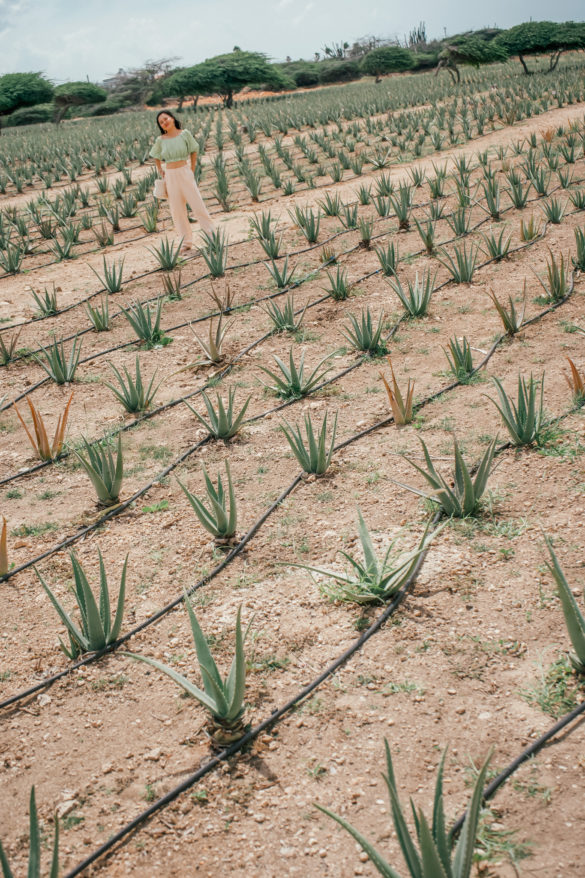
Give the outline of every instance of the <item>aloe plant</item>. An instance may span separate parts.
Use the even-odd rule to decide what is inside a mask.
[[[351,566],[344,574],[304,564],[297,563],[290,565],[330,578],[334,583],[321,586],[323,593],[333,600],[339,600],[364,605],[385,603],[402,588],[411,575],[421,554],[425,550],[436,533],[429,537],[430,521],[428,522],[423,535],[416,549],[408,553],[398,556],[394,551],[398,537],[391,541],[383,558],[377,559],[371,536],[358,507],[359,534],[364,561],[359,561],[344,551],[340,552]]]
[[[382,372],[379,373],[385,387],[392,412],[394,421],[396,425],[401,426],[410,423],[413,417],[413,405],[414,389],[415,383],[409,378],[405,394],[401,390],[397,382],[390,357],[387,357],[391,372],[392,387]]]
[[[348,298],[351,290],[351,285],[347,279],[347,271],[337,264],[335,276],[330,270],[326,272],[330,284],[329,288],[323,288],[325,292],[337,301],[342,301]]]
[[[94,226],[92,230],[100,247],[111,246],[114,242],[114,238],[113,229],[102,220],[99,226]]]
[[[551,537],[545,536],[546,545],[550,555],[550,562],[546,562],[546,566],[553,577],[557,586],[557,590],[561,603],[566,625],[573,648],[575,652],[569,656],[571,662],[578,674],[585,674],[585,619],[579,608],[553,549]]]
[[[564,216],[568,202],[562,203],[555,198],[551,198],[548,202],[543,203],[542,208],[545,219],[552,224],[560,224]]]
[[[417,219],[415,218],[414,222],[420,237],[424,245],[427,255],[433,255],[435,251],[435,223],[432,219],[428,219],[425,225]]]
[[[450,254],[443,250],[439,262],[445,266],[451,275],[452,279],[455,283],[471,283],[477,263],[478,252],[478,248],[471,246],[468,253],[466,245],[461,248],[454,245],[454,258]]]
[[[400,184],[397,196],[389,195],[389,200],[399,224],[399,230],[408,230],[410,227],[410,216],[412,208],[412,202],[413,196],[411,186]]]
[[[50,292],[47,287],[41,292],[37,292],[31,289],[31,294],[37,306],[37,317],[47,317],[56,315],[58,312],[57,293],[55,285],[53,282],[53,288]]]
[[[207,265],[210,273],[213,278],[220,278],[224,276],[227,264],[228,250],[228,245],[225,233],[219,229],[210,234],[203,232],[204,245],[199,251]]]
[[[466,337],[462,337],[461,342],[455,337],[449,340],[448,348],[442,348],[449,363],[450,370],[457,380],[464,384],[468,381],[474,370],[472,353],[470,344]]]
[[[163,300],[162,297],[157,300],[154,312],[148,304],[144,305],[140,302],[133,303],[128,309],[123,307],[121,308],[135,333],[139,341],[143,343],[146,347],[152,347],[158,345],[163,345],[168,343],[172,340],[166,336],[163,329],[161,329],[161,321]]]
[[[385,276],[390,276],[395,275],[400,259],[397,245],[392,242],[387,245],[386,249],[379,247],[374,249],[379,261],[382,271]]]
[[[424,271],[421,281],[417,271],[414,283],[409,279],[407,281],[408,291],[405,291],[398,277],[393,280],[388,281],[389,285],[399,298],[407,314],[411,317],[421,317],[426,315],[434,289],[435,279],[436,275],[432,276],[430,271]]]
[[[374,230],[374,223],[372,219],[359,218],[358,229],[360,236],[360,246],[369,250],[371,246],[371,241]]]
[[[499,301],[491,287],[487,292],[502,322],[506,334],[512,336],[517,333],[523,324],[524,320],[526,304],[526,281],[524,281],[523,294],[523,300],[521,310],[517,312],[515,304],[511,296],[508,296],[508,308]]]
[[[223,314],[220,315],[214,332],[213,318],[209,319],[208,337],[207,341],[203,340],[194,330],[191,323],[190,328],[205,356],[205,364],[218,364],[224,359],[223,346],[227,333],[233,322],[224,327],[222,326]]]
[[[577,227],[574,231],[576,247],[576,255],[572,259],[572,263],[574,268],[581,272],[585,271],[585,229],[581,229]]]
[[[35,566],[35,571],[44,589],[67,630],[69,638],[69,649],[60,638],[61,649],[72,661],[84,653],[102,651],[117,640],[121,629],[124,611],[126,576],[128,556],[126,557],[122,571],[120,586],[118,591],[116,611],[113,623],[111,617],[110,598],[105,567],[101,552],[98,548],[100,577],[99,592],[99,603],[96,599],[80,562],[73,551],[70,555],[74,580],[74,592],[80,617],[79,628],[49,587]]]
[[[0,333],[0,366],[6,366],[16,357],[17,344],[23,328],[19,328],[17,331],[13,332],[9,338],[5,333]]]
[[[172,679],[186,692],[197,700],[210,714],[213,728],[212,741],[216,746],[221,747],[241,738],[245,732],[244,717],[244,703],[246,672],[246,661],[244,651],[244,645],[249,628],[242,635],[241,624],[241,606],[237,611],[235,634],[235,653],[228,676],[223,680],[212,656],[206,639],[197,620],[189,597],[185,592],[185,599],[204,689],[197,686],[173,669],[149,657],[130,653],[126,653],[129,657],[146,663],[160,670]]]
[[[162,277],[164,292],[170,301],[179,301],[182,299],[181,284],[181,269],[174,270],[176,271],[164,273]]]
[[[3,515],[2,520],[2,527],[0,531],[0,577],[4,577],[8,572],[9,567],[7,541],[7,520]]]
[[[271,277],[276,285],[277,289],[282,290],[291,285],[294,281],[294,277],[295,267],[289,271],[288,266],[288,256],[286,256],[283,262],[281,269],[273,259],[271,263],[264,263]]]
[[[160,269],[167,271],[171,271],[175,269],[180,261],[181,255],[180,251],[182,243],[182,239],[176,243],[170,242],[167,237],[160,241],[159,247],[148,248],[150,252],[154,255],[158,262]]]
[[[36,362],[40,365],[50,378],[58,384],[62,385],[73,381],[80,357],[82,343],[76,336],[74,340],[70,353],[69,358],[66,357],[64,345],[64,341],[55,339],[53,343],[46,348],[41,345],[42,355],[33,355]]]
[[[41,835],[36,804],[34,784],[31,788],[29,803],[29,851],[28,878],[40,878],[41,872]],[[59,819],[55,816],[55,826],[51,864],[48,878],[58,878],[59,867],[58,863],[59,833]],[[0,862],[3,878],[13,878],[13,874],[1,842],[0,843]]]
[[[90,268],[103,285],[108,292],[112,294],[119,292],[122,288],[123,284],[122,279],[123,275],[124,257],[120,260],[113,260],[110,265],[104,255],[103,260],[103,274],[99,274],[91,265]]]
[[[567,357],[570,369],[570,375],[563,373],[566,380],[572,393],[574,405],[581,406],[585,403],[585,374],[579,372],[575,364],[571,359]]]
[[[218,474],[217,489],[209,477],[206,468],[202,466],[209,508],[189,491],[177,478],[179,484],[204,528],[213,535],[216,540],[223,541],[231,541],[235,535],[237,523],[237,508],[229,464],[226,459],[225,463],[227,478],[227,494],[220,475]]]
[[[103,332],[108,331],[110,327],[109,308],[109,303],[108,294],[106,294],[100,298],[99,306],[93,307],[90,303],[86,303],[86,312],[96,332]]]
[[[293,223],[299,227],[309,244],[313,244],[317,242],[319,232],[321,216],[320,209],[315,214],[309,206],[305,210],[295,205],[294,213],[288,211]]]
[[[324,363],[332,358],[338,352],[335,351],[321,359],[309,376],[305,376],[304,363],[306,351],[302,351],[298,368],[294,362],[292,346],[289,352],[289,363],[288,367],[278,356],[274,355],[275,361],[280,369],[281,375],[265,367],[259,367],[274,380],[274,385],[269,385],[262,381],[263,385],[284,399],[300,398],[306,395],[321,382],[333,367],[329,365],[326,369],[321,369]]]
[[[118,502],[123,476],[123,454],[121,440],[121,434],[118,434],[117,448],[115,461],[110,448],[104,443],[98,442],[91,446],[83,436],[82,441],[86,453],[85,456],[75,449],[73,451],[88,475],[96,491],[98,498],[98,503],[103,506],[111,506]]]
[[[383,776],[388,789],[393,821],[400,848],[411,878],[470,878],[480,815],[483,790],[491,754],[487,757],[476,778],[470,803],[456,846],[445,825],[443,794],[443,775],[446,750],[442,756],[438,771],[434,797],[432,825],[427,819],[421,809],[417,811],[411,801],[411,806],[415,823],[417,845],[408,828],[403,807],[399,798],[389,744],[385,739],[386,772]],[[376,869],[385,878],[400,878],[399,874],[378,851],[369,840],[346,820],[323,806],[316,803],[315,807],[334,820],[348,832],[365,852]]]
[[[431,494],[398,482],[396,484],[426,499],[436,501],[447,516],[461,518],[473,515],[477,511],[491,471],[497,437],[489,445],[478,467],[474,479],[463,458],[456,439],[454,438],[454,448],[455,464],[453,478],[449,481],[436,471],[424,440],[420,439],[426,463],[426,470],[405,455],[406,460],[427,480],[433,490]]]
[[[305,306],[297,319],[294,306],[294,296],[290,293],[286,298],[284,306],[282,308],[275,302],[269,300],[262,308],[272,321],[273,327],[273,332],[277,333],[285,331],[292,333],[297,332],[301,327],[308,303]]]
[[[114,394],[127,412],[132,413],[144,411],[149,408],[162,381],[155,385],[156,371],[154,373],[148,385],[143,382],[140,369],[139,357],[136,355],[135,366],[135,379],[129,372],[126,366],[123,367],[125,378],[113,363],[108,363],[118,382],[119,388],[106,381],[104,383]]]
[[[504,227],[498,236],[492,233],[482,235],[485,245],[484,254],[490,259],[498,262],[507,257],[511,243],[511,235],[504,240],[504,236],[506,232]]]
[[[352,314],[348,315],[351,326],[346,326],[341,331],[343,335],[355,350],[364,352],[372,356],[381,356],[386,353],[387,347],[382,337],[385,315],[382,311],[375,326],[370,309],[366,307],[362,312],[359,320]]]
[[[327,414],[326,412],[319,429],[317,439],[310,415],[305,415],[305,426],[306,440],[302,437],[301,429],[298,425],[293,427],[285,420],[279,429],[283,432],[298,462],[306,473],[320,475],[326,472],[329,467],[334,451],[337,422],[337,413],[334,420],[329,443],[327,443]]]
[[[217,403],[217,412],[206,393],[202,391],[202,395],[207,411],[209,420],[205,420],[186,400],[185,403],[192,412],[207,430],[213,438],[226,440],[233,437],[238,432],[251,399],[251,395],[247,398],[237,416],[234,411],[235,388],[230,388],[228,396],[227,409],[219,393],[216,393]]]
[[[54,460],[58,458],[62,450],[70,406],[73,398],[72,392],[63,412],[59,417],[52,442],[49,442],[45,425],[42,417],[30,397],[26,398],[32,418],[35,436],[33,437],[14,402],[13,406],[17,415],[37,456],[44,461]]]
[[[20,270],[25,253],[24,248],[17,244],[12,244],[8,241],[4,248],[0,248],[0,265],[7,274],[17,274]]]
[[[519,375],[517,403],[507,395],[500,380],[494,376],[493,380],[499,397],[499,402],[488,397],[498,410],[507,429],[513,445],[518,446],[526,446],[538,441],[545,423],[545,418],[543,404],[544,374],[540,382],[540,396],[537,390],[538,383],[531,374],[528,381]]]
[[[537,278],[545,293],[545,301],[554,303],[562,301],[565,298],[572,292],[573,284],[573,273],[567,270],[568,261],[562,253],[558,263],[553,252],[549,249],[550,258],[547,261],[547,274],[544,280],[537,274]]]

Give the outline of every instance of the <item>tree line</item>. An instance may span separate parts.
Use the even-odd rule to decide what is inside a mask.
[[[174,67],[175,58],[147,61],[142,67],[119,71],[100,85],[87,82],[69,82],[55,87],[42,73],[11,73],[0,76],[0,120],[7,126],[49,121],[59,122],[68,115],[107,115],[128,107],[164,105],[167,100],[176,100],[181,108],[187,100],[195,106],[200,96],[219,96],[226,107],[231,107],[236,94],[249,87],[283,91],[354,80],[366,75],[375,77],[376,81],[393,72],[436,69],[437,74],[444,69],[458,83],[462,64],[476,66],[517,58],[527,76],[532,74],[528,59],[535,55],[548,55],[548,71],[555,69],[563,52],[585,49],[585,22],[525,22],[509,29],[488,28],[463,33],[440,40],[427,41],[424,22],[413,29],[402,43],[368,36],[351,44],[344,42],[328,44],[309,61],[288,59],[281,63],[270,63],[267,54],[243,51],[237,45],[232,52],[213,57],[193,66]]]

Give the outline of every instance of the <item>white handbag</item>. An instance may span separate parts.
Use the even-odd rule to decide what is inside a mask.
[[[166,183],[164,179],[159,178],[155,180],[153,192],[154,197],[158,199],[167,199],[168,197]]]

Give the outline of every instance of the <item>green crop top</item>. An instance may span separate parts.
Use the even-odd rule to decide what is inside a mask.
[[[162,135],[157,137],[149,154],[153,158],[168,162],[174,162],[188,159],[190,154],[197,151],[197,144],[193,136],[189,130],[182,129],[178,135],[169,139],[163,139]]]

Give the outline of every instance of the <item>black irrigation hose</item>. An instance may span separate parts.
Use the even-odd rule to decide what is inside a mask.
[[[62,314],[78,307],[99,295],[109,292],[104,286],[97,291],[61,310],[58,314],[26,321],[20,324],[13,324],[0,330],[0,334],[18,327],[27,326]],[[333,240],[345,234],[349,231],[356,231],[345,229],[335,233],[325,240],[303,248],[299,250],[293,251],[285,256],[296,257],[320,247],[324,247]],[[234,306],[230,308],[230,312],[242,309],[261,301],[283,293],[300,285],[304,281],[294,282],[289,288],[267,296]],[[268,257],[237,264],[226,266],[226,273],[257,265],[264,264]],[[127,346],[136,342],[125,342],[104,350],[80,361],[80,363],[84,363],[90,360]],[[210,271],[183,285],[180,289],[185,290],[198,283],[212,277]],[[62,337],[60,341],[66,342],[81,336],[94,332],[94,328],[91,326],[83,330],[69,336]],[[217,314],[213,313],[200,318],[173,326],[164,331],[173,331],[189,324],[189,322],[200,322],[211,318]],[[151,276],[163,270],[159,267],[135,276],[129,279],[129,283]],[[27,351],[25,355],[20,355],[15,357],[10,361],[13,363],[28,359],[33,354],[39,354],[43,349],[39,348],[34,351]],[[144,305],[160,299],[162,295],[158,295],[142,301],[139,304]],[[306,279],[330,263],[331,258],[310,273]],[[349,254],[358,248],[354,247],[346,251],[343,251],[343,255]],[[122,314],[122,310],[111,316],[114,319]],[[236,244],[249,243],[247,239],[239,242],[235,242]],[[194,259],[198,257],[192,257],[189,259]],[[18,397],[17,401],[23,397]],[[230,242],[229,247],[233,246]],[[382,235],[387,234],[385,231]]]
[[[33,559],[6,573],[0,580],[5,581],[49,556],[72,544],[103,523],[126,509],[130,504],[143,495],[158,481],[169,473],[202,444],[209,440],[210,436],[195,445],[166,468],[153,480],[121,504],[119,504],[95,522]],[[363,356],[355,363],[313,388],[312,394],[357,368],[364,362]],[[446,387],[437,391],[417,406],[418,409],[463,383],[456,380]],[[254,422],[283,409],[295,403],[297,399],[287,401],[276,407],[247,420],[247,423]],[[566,297],[558,302],[554,303],[526,324],[535,322],[564,304],[570,298],[570,292]],[[485,365],[501,342],[507,336],[501,335],[482,363],[473,370],[473,375]],[[392,417],[385,419],[376,426],[365,431],[363,435],[375,429],[392,421]],[[262,341],[258,339],[244,351],[240,352],[240,357]],[[401,318],[390,333],[388,338],[394,334],[403,318]],[[348,445],[357,440],[355,436],[345,441],[344,445]],[[203,391],[201,390],[193,392],[192,396]],[[231,363],[225,371],[232,368]],[[446,281],[440,288],[450,282]]]
[[[57,316],[73,309],[84,303],[95,296],[100,294],[104,292],[105,288],[104,288],[77,302],[73,303],[65,308],[60,310],[57,315],[49,315],[45,317],[40,317],[34,318],[29,321],[22,321],[16,324],[11,324],[10,326],[3,328],[6,330],[16,328],[16,327],[28,325],[29,323],[38,322],[42,320],[49,319],[54,316]],[[149,236],[149,232],[145,235],[141,235],[139,238],[131,239],[128,241],[118,242],[116,246],[123,245],[128,243],[132,243],[133,241],[140,240]],[[49,265],[58,264],[58,262],[56,261],[40,266],[36,266],[34,270],[47,267]],[[247,243],[248,239],[243,239],[242,241],[234,242],[232,246],[238,246],[242,244]],[[357,176],[345,182],[352,183],[359,179],[361,175]],[[412,206],[422,208],[426,206],[427,202],[417,205]],[[322,186],[313,188],[325,188],[333,184],[322,184]],[[552,189],[547,195],[555,192],[559,187],[557,186]],[[9,277],[12,276],[8,274],[0,275],[0,280],[5,277]],[[537,195],[534,199],[530,199],[530,202],[539,200],[540,196]],[[122,231],[131,231],[135,228],[140,228],[137,226],[126,229]],[[144,274],[139,276],[132,279],[132,280],[136,280],[147,275]],[[583,181],[580,180],[574,180],[573,183],[577,184]],[[96,250],[86,252],[100,252],[100,247]],[[359,202],[348,202],[348,204],[353,204]],[[381,217],[378,219],[385,219],[385,217]],[[346,229],[346,231],[353,231],[350,229]],[[149,274],[153,272],[148,272],[145,274]],[[307,186],[307,191],[310,191],[308,187]],[[83,254],[78,255],[87,255],[87,253]],[[0,333],[4,330],[0,329]],[[233,266],[236,267],[243,267],[241,266]],[[505,210],[511,209],[510,207]],[[316,246],[322,246],[321,244]],[[297,251],[300,252],[305,252],[303,251]]]
[[[89,654],[85,658],[50,677],[46,678],[23,692],[17,693],[0,703],[0,710],[26,698],[64,678],[79,668],[92,663],[105,655],[113,652],[137,634],[166,615],[177,606],[183,602],[184,596],[180,595],[122,636],[114,643],[99,652]],[[300,483],[302,476],[298,475],[291,483],[256,521],[238,543],[221,562],[193,586],[187,590],[187,594],[191,594],[207,584],[226,568],[252,538],[268,518],[282,503],[296,487]]]
[[[82,862],[67,873],[63,878],[74,878],[157,812],[173,801],[183,792],[199,781],[219,764],[243,750],[264,731],[280,720],[296,706],[353,657],[396,611],[415,582],[428,552],[428,543],[421,553],[412,572],[405,583],[392,601],[361,636],[310,683],[283,705],[247,733],[238,741],[223,750],[207,762],[197,771],[164,796],[159,799],[115,834]],[[441,514],[437,513],[432,522],[430,536],[435,530]]]
[[[528,747],[501,772],[483,791],[483,800],[490,799],[504,782],[526,761],[544,747],[553,737],[585,712],[585,701],[563,717],[538,739]],[[468,811],[460,816],[451,829],[451,835],[455,834],[460,831]]]
[[[421,555],[410,577],[395,598],[368,629],[343,653],[316,678],[285,704],[248,732],[238,741],[226,748],[206,762],[202,767],[138,815],[65,875],[64,878],[75,878],[104,855],[112,855],[116,846],[148,820],[208,774],[220,764],[243,750],[263,732],[280,720],[350,659],[381,627],[396,610],[415,581],[428,551],[428,546]],[[560,731],[569,725],[585,712],[585,701],[561,719],[510,763],[484,790],[483,800],[491,798],[499,788],[522,764],[536,753]],[[452,836],[461,829],[467,813],[463,813],[450,830]],[[440,510],[434,516],[431,533],[435,530],[441,515]]]
[[[279,296],[300,285],[304,280],[295,282],[285,289],[274,294],[270,294],[266,296],[256,300],[238,305],[230,309],[230,312],[241,309],[265,300]],[[0,414],[4,411],[8,410],[12,404],[28,396],[35,390],[49,381],[49,378],[44,378],[19,395],[12,401],[0,408]],[[125,342],[96,353],[80,361],[80,363],[85,363],[89,362],[114,351],[122,349],[130,345],[135,344],[135,342]],[[507,251],[507,256],[526,249],[544,238],[546,231],[547,225],[546,222],[540,235],[517,247]],[[355,230],[356,229],[344,229],[331,236],[323,242],[311,246],[299,251],[295,251],[292,255],[297,255],[325,245],[335,238]],[[489,216],[481,220],[463,236],[456,236],[446,240],[439,246],[443,247],[447,244],[460,240],[476,230],[490,220]],[[200,322],[210,319],[220,312],[216,312],[191,321],[187,321],[170,328],[165,331],[172,331],[185,326],[193,322]],[[474,270],[478,270],[492,263],[500,262],[501,258],[493,257],[476,266]],[[262,259],[238,265],[232,266],[227,270],[245,267],[258,264],[266,261]],[[316,271],[319,272],[333,261],[333,257],[314,269],[306,279],[309,279]],[[360,241],[359,243],[340,254],[346,256],[360,249]],[[184,289],[210,276],[208,273],[184,285]],[[426,250],[422,249],[409,254],[409,258],[413,258],[426,254]],[[382,269],[378,269],[354,282],[354,285],[375,274],[380,273]],[[70,340],[80,334],[84,334],[93,331],[91,327],[63,340]],[[454,280],[450,278],[434,290],[436,291],[442,288]],[[516,208],[512,205],[501,213],[503,213]],[[148,272],[139,277],[143,277],[161,269],[157,269],[152,272]],[[105,291],[101,290],[97,293],[91,294],[90,298]],[[382,232],[378,237],[382,237],[390,232]],[[147,301],[153,301],[161,297],[153,297],[155,298]],[[380,217],[380,222],[387,217]],[[14,359],[17,360],[21,359],[21,356]]]
[[[0,710],[50,685],[69,674],[78,667],[91,663],[104,654],[113,651],[137,633],[152,624],[184,600],[181,596],[127,633],[117,641],[101,652],[92,654],[80,662],[20,693],[15,694],[0,703]],[[298,475],[288,487],[251,528],[242,540],[216,568],[189,590],[189,594],[208,583],[225,568],[273,512],[301,481],[302,476]],[[334,447],[335,452],[347,446],[393,421],[391,416],[352,436]],[[247,421],[252,422],[281,410],[299,400],[289,400],[280,405]],[[46,552],[45,554],[6,574],[3,581],[47,556]],[[420,407],[445,392],[449,392],[462,382],[454,382],[421,403]],[[494,346],[480,366],[476,367],[476,372],[485,365],[497,347],[498,342]],[[69,543],[65,542],[52,549],[48,554],[61,550]],[[361,364],[362,360],[344,370],[342,374],[346,374]],[[338,378],[336,376],[315,387],[315,391]],[[207,437],[191,449],[189,453],[209,441]],[[167,472],[159,474],[147,487],[151,487]],[[402,320],[402,318],[393,329],[391,334],[397,330]],[[127,503],[132,502],[138,495],[134,495]],[[99,527],[100,521],[89,527]],[[176,461],[171,466],[177,465]]]
[[[92,662],[107,652],[112,652],[138,632],[148,627],[180,603],[183,598],[179,597],[140,624],[102,652],[93,654],[80,662],[20,693],[14,695],[0,703],[0,710],[50,685],[66,676],[78,667]],[[189,590],[189,594],[206,584],[226,567],[272,513],[299,483],[302,477],[299,475],[252,527],[240,543],[232,551],[221,564]],[[338,451],[358,441],[362,438],[393,422],[394,418],[390,416],[335,445],[334,451]],[[458,386],[465,386],[462,382],[457,380],[443,388],[438,390],[416,406],[418,410]],[[471,373],[475,374],[485,367],[499,345],[507,336],[503,335],[498,338],[479,365]],[[247,421],[252,422],[267,416],[292,404],[298,400],[290,400]],[[335,376],[316,387],[314,392],[339,377]],[[497,451],[498,454],[510,446],[510,442],[501,444]],[[404,318],[400,319],[391,332],[390,336],[396,331]],[[361,363],[357,363],[349,367],[341,374],[345,374]],[[552,310],[562,303],[557,303],[553,308],[547,309],[543,314]],[[156,482],[161,476],[151,483]]]

